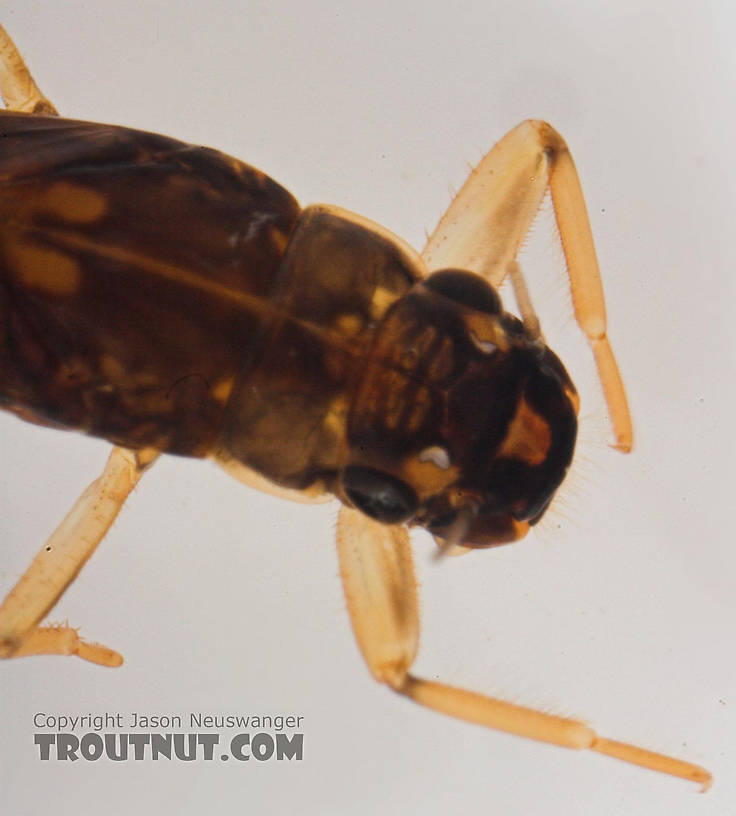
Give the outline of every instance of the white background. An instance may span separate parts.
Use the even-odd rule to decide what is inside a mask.
[[[471,165],[506,131],[526,117],[547,118],[567,137],[583,180],[604,275],[613,341],[629,391],[637,435],[635,453],[625,458],[606,448],[609,435],[589,356],[566,306],[564,274],[547,207],[524,258],[549,341],[563,355],[583,396],[581,442],[571,482],[539,532],[514,546],[433,565],[429,537],[415,534],[424,626],[418,673],[585,719],[605,734],[707,765],[717,780],[709,795],[697,796],[694,786],[594,755],[538,745],[443,718],[396,697],[371,681],[352,640],[337,575],[333,506],[307,508],[255,494],[209,464],[168,458],[147,474],[116,526],[52,615],[123,651],[125,667],[110,672],[74,659],[31,658],[2,665],[1,807],[10,814],[254,812],[320,814],[728,814],[736,809],[736,660],[733,650],[736,561],[733,542],[734,384],[734,16],[728,3],[557,0],[553,2],[282,2],[3,2],[0,18],[21,47],[43,90],[65,115],[135,126],[218,147],[263,169],[291,189],[301,202],[331,201],[381,222],[419,248]],[[39,762],[32,744],[32,714],[49,713],[292,713],[305,715],[305,760],[300,763]],[[107,444],[0,418],[3,589],[10,586],[82,489],[103,468]]]

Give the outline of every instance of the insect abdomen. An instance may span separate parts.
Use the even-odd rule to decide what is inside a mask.
[[[34,421],[81,430],[132,448],[152,446],[172,453],[206,456],[217,437],[231,389],[275,315],[269,301],[274,275],[300,210],[292,196],[265,175],[219,152],[128,129],[52,118],[3,113],[0,117],[0,255],[2,332],[0,336],[0,386],[2,406]]]

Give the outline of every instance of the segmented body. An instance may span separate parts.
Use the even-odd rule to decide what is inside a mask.
[[[32,421],[83,431],[131,448],[153,447],[161,451],[194,456],[214,455],[223,449],[277,481],[295,487],[306,487],[315,472],[334,466],[336,437],[360,357],[366,353],[375,319],[415,280],[410,268],[398,257],[389,270],[375,255],[395,255],[388,242],[362,241],[360,269],[340,251],[339,241],[355,241],[357,231],[345,225],[341,234],[326,238],[332,246],[313,246],[296,266],[282,264],[284,252],[302,211],[292,196],[266,175],[224,154],[156,135],[119,127],[3,112],[0,116],[0,261],[3,327],[0,342],[2,406]],[[315,252],[329,255],[332,261],[304,271]],[[319,430],[331,411],[329,436]],[[374,301],[378,286],[383,294],[380,306]]]
[[[468,539],[479,545],[518,539],[541,516],[570,463],[575,439],[576,392],[558,358],[514,317],[504,312],[496,292],[477,275],[453,270],[428,276],[420,257],[382,227],[333,207],[300,207],[289,193],[261,172],[216,151],[125,128],[5,112],[0,117],[0,270],[2,274],[1,394],[2,406],[27,419],[101,436],[123,447],[218,459],[225,466],[244,466],[282,487],[335,494],[385,522],[412,521],[441,534],[461,512],[472,518]]]

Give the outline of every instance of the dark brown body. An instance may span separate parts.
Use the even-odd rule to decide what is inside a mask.
[[[140,131],[55,118],[4,113],[0,115],[0,367],[0,405],[24,418],[100,436],[126,448],[144,448],[244,465],[282,487],[332,492],[382,522],[416,522],[443,536],[463,516],[467,543],[484,545],[517,539],[541,516],[570,464],[576,432],[574,387],[556,356],[502,307],[497,294],[478,276],[452,269],[427,277],[422,261],[396,238],[376,225],[333,207],[300,208],[288,192],[260,172],[220,153]]]
[[[4,114],[0,118],[0,269],[2,273],[2,397],[7,407],[24,406],[42,419],[101,436],[128,447],[152,446],[177,453],[203,456],[211,449],[221,424],[226,401],[218,398],[218,386],[239,374],[270,319],[258,306],[273,286],[273,276],[300,209],[288,193],[264,176],[217,153],[136,131],[42,117]]]
[[[27,419],[87,432],[130,448],[152,447],[176,454],[208,456],[222,449],[277,482],[299,488],[309,485],[318,471],[335,470],[336,436],[320,428],[337,396],[347,406],[360,355],[364,356],[376,310],[369,307],[377,284],[397,296],[414,282],[410,271],[398,257],[395,265],[376,255],[397,255],[387,242],[360,250],[369,270],[384,269],[379,275],[365,274],[340,253],[340,240],[356,240],[349,224],[325,238],[329,244],[291,253],[297,263],[280,263],[301,211],[291,194],[257,170],[215,151],[130,129],[52,118],[3,113],[0,117],[0,251],[2,335],[0,339],[1,405]],[[309,266],[316,253],[330,256],[316,274]],[[306,221],[332,217],[313,211]]]

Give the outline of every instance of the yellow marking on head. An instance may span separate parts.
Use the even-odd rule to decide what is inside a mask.
[[[41,210],[54,215],[58,218],[69,223],[83,224],[95,222],[107,212],[107,200],[105,196],[91,189],[65,181],[60,181],[47,188],[39,199],[38,205]]]
[[[505,438],[498,452],[498,456],[519,459],[532,466],[538,465],[545,461],[551,444],[551,432],[548,422],[531,408],[522,396],[516,412],[511,421]]]
[[[457,481],[460,475],[460,469],[455,465],[450,465],[445,468],[439,467],[434,460],[426,459],[422,460],[421,455],[409,458],[405,461],[401,475],[403,479],[412,485],[421,501],[425,498],[441,492]]]
[[[580,403],[580,399],[578,394],[576,390],[565,385],[564,390],[566,395],[570,401],[573,407],[576,417],[579,413]]]
[[[58,251],[28,243],[15,242],[8,245],[7,250],[11,268],[22,284],[30,289],[39,290],[47,294],[64,296],[73,294],[80,285],[81,271],[78,263],[72,258]]]

